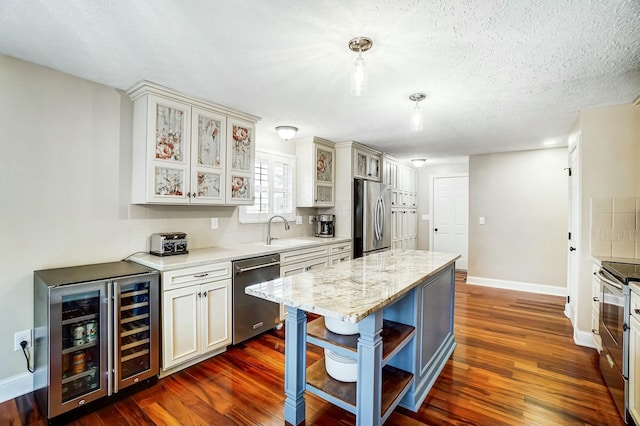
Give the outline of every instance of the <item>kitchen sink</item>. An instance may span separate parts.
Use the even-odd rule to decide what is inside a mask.
[[[270,247],[293,247],[312,244],[314,242],[308,239],[289,238],[284,239],[277,239],[273,240],[269,246],[264,242],[260,242],[254,243],[259,246]]]

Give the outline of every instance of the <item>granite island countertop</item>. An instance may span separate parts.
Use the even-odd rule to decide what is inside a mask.
[[[461,256],[457,254],[414,250],[394,249],[347,261],[326,269],[316,270],[253,285],[246,288],[246,293],[257,297],[297,308],[309,312],[353,323],[360,321],[370,314],[391,304],[425,280],[435,275]]]

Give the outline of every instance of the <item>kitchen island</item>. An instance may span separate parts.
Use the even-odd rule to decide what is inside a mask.
[[[296,426],[305,420],[305,391],[309,391],[354,414],[358,425],[381,425],[398,405],[417,411],[455,348],[453,331],[455,262],[460,256],[456,254],[411,250],[391,250],[348,261],[331,268],[278,279],[250,286],[246,290],[247,294],[287,305],[285,364],[285,420]],[[306,369],[306,343],[311,343],[341,355],[357,360],[357,383],[338,382],[325,372],[324,359]],[[357,324],[358,334],[349,336],[332,333],[324,327],[324,317],[307,324],[307,312]]]

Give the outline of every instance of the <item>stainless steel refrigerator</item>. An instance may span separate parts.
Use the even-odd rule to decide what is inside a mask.
[[[362,179],[354,179],[354,258],[389,249],[391,244],[391,225],[390,221],[391,211],[391,189],[390,185]]]
[[[34,346],[35,364],[34,383],[35,395],[42,414],[49,419],[57,417],[116,393],[126,387],[158,378],[159,366],[159,280],[158,272],[130,262],[116,262],[34,271]]]

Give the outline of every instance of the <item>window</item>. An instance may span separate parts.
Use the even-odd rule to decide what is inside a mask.
[[[288,220],[295,220],[294,178],[295,174],[295,157],[282,154],[276,154],[256,151],[254,172],[255,180],[254,185],[255,193],[254,206],[240,206],[239,219],[240,223],[258,223],[265,222],[273,215],[282,215]]]

